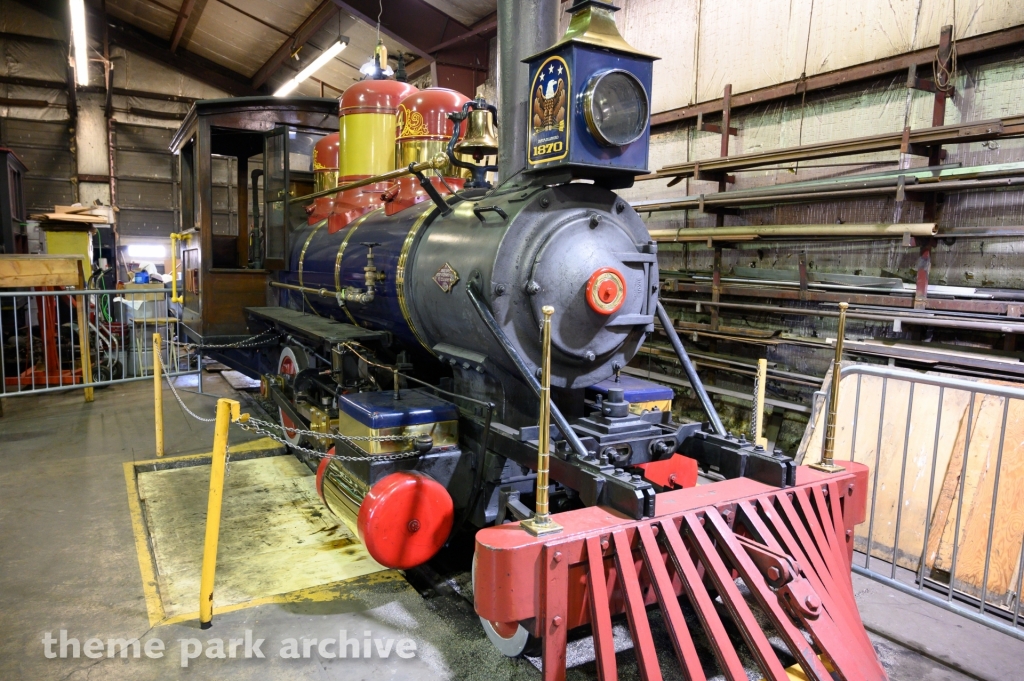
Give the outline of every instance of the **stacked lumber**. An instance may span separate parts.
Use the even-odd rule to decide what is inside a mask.
[[[1024,403],[995,396],[979,396],[975,398],[973,423],[969,435],[965,418],[957,438],[932,519],[926,562],[932,577],[948,583],[951,577],[955,589],[980,599],[985,577],[987,548],[991,537],[986,600],[1009,605],[1017,588],[1020,566],[1022,529],[1024,525]],[[954,546],[957,551],[956,574],[950,576]],[[1016,385],[1012,383],[984,380],[983,384]],[[1006,413],[1005,435],[1001,435],[1004,409]],[[956,524],[958,508],[960,512],[959,529]]]
[[[29,218],[43,223],[50,222],[69,222],[85,224],[106,224],[111,222],[109,207],[101,206],[86,206],[78,205],[68,206],[56,205],[53,213],[30,214]]]

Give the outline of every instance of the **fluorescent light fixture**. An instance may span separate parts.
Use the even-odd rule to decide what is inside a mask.
[[[70,0],[70,8],[73,42],[75,54],[75,67],[77,83],[82,86],[88,86],[88,50],[86,28],[86,20],[84,0]]]
[[[142,258],[163,259],[166,255],[166,250],[165,246],[157,244],[130,244],[127,249],[129,257],[134,258]]]
[[[339,40],[328,48],[306,67],[294,77],[283,84],[274,94],[274,96],[281,97],[286,96],[295,90],[299,84],[306,80],[347,47],[347,41]]]

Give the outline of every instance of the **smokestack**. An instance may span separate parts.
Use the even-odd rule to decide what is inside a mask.
[[[498,51],[499,133],[498,180],[503,182],[526,167],[526,143],[528,122],[529,74],[527,65],[521,60],[553,45],[559,39],[559,24],[560,0],[498,0],[497,14],[498,24]]]

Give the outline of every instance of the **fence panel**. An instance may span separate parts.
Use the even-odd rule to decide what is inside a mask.
[[[99,387],[152,377],[153,368],[152,343],[154,332],[162,336],[162,361],[170,377],[199,372],[199,354],[186,344],[176,305],[170,302],[171,291],[158,286],[150,288],[135,287],[119,290],[0,291],[0,395],[8,397],[90,387]]]
[[[1023,640],[1020,594],[1024,575],[1024,389],[1018,384],[987,379],[975,381],[939,374],[914,372],[873,365],[847,365],[842,368],[834,454],[869,466],[868,521],[856,529],[854,571]],[[817,432],[808,451],[816,451]]]

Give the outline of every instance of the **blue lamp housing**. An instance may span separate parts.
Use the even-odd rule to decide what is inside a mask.
[[[567,32],[555,45],[524,60],[529,66],[530,89],[527,140],[527,174],[551,176],[553,182],[585,177],[611,189],[632,186],[635,176],[648,173],[650,126],[650,95],[654,57],[635,50],[619,34],[614,18],[615,6],[594,0],[577,0],[568,10],[572,15]]]

